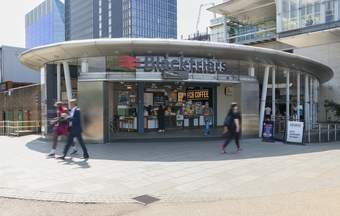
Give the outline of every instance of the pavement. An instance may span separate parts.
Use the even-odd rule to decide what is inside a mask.
[[[304,146],[275,143],[264,143],[256,139],[242,140],[242,152],[235,154],[235,146],[231,143],[226,154],[220,154],[219,149],[221,141],[213,140],[197,142],[155,142],[151,143],[135,142],[126,142],[107,144],[87,144],[91,159],[87,161],[80,159],[81,155],[62,161],[54,159],[47,159],[46,155],[50,149],[51,143],[42,140],[37,136],[28,136],[24,137],[0,137],[0,197],[34,200],[64,202],[69,204],[86,203],[97,203],[101,205],[114,204],[126,209],[142,208],[133,198],[142,195],[149,195],[160,200],[147,208],[152,211],[152,205],[174,206],[179,204],[194,205],[200,203],[202,208],[207,204],[218,206],[225,202],[231,202],[239,200],[250,203],[255,200],[259,201],[274,200],[282,201],[283,197],[292,200],[302,194],[306,197],[315,198],[311,193],[324,194],[330,191],[339,198],[340,178],[340,143],[311,144]],[[145,215],[163,215],[156,210]],[[58,146],[61,153],[63,145]],[[129,204],[129,208],[123,207]]]

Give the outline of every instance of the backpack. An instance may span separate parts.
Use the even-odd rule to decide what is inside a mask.
[[[224,121],[224,126],[228,128],[232,128],[234,125],[234,120],[232,116],[233,115],[230,115],[226,116],[226,117]]]

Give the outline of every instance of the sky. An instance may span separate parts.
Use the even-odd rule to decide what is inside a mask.
[[[44,0],[0,0],[0,45],[4,45],[24,47],[25,45],[25,14],[27,13]],[[178,35],[179,39],[182,35],[186,36],[195,32],[196,24],[199,12],[200,4],[204,4],[214,2],[218,2],[221,0],[178,0]],[[200,31],[204,31],[209,24],[209,20],[213,17],[213,14],[205,10],[206,6],[202,11],[201,21],[199,27]]]

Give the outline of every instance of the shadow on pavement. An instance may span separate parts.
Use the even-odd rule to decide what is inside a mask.
[[[340,143],[330,143],[310,144],[305,146],[301,145],[289,145],[278,142],[274,143],[264,143],[257,139],[244,139],[241,143],[243,151],[236,154],[232,153],[236,150],[235,144],[232,141],[227,148],[227,154],[220,154],[220,147],[224,140],[219,141],[171,142],[133,142],[102,144],[88,144],[87,147],[90,154],[90,159],[114,160],[123,161],[148,161],[169,162],[192,161],[208,161],[233,160],[268,157],[273,157],[302,154],[335,150],[340,150]],[[40,152],[44,154],[48,153],[51,147],[51,143],[40,139],[38,139],[26,144],[26,147],[33,151]],[[64,147],[64,142],[60,142],[58,149],[61,152]],[[87,168],[85,164],[78,164],[80,167]],[[78,144],[78,149],[81,155],[81,149]]]
[[[74,158],[68,158],[64,160],[58,160],[58,162],[64,165],[77,165],[78,167],[78,168],[82,169],[86,169],[90,168],[90,165],[89,165],[87,160],[76,161]]]
[[[294,155],[318,152],[322,152],[336,150],[340,150],[340,143],[330,143],[302,145],[289,145],[278,142],[274,143],[264,143],[257,139],[244,139],[241,143],[242,150],[240,153],[234,154],[236,147],[232,141],[227,148],[227,154],[220,154],[220,147],[223,141],[203,141],[170,142],[153,142],[149,143],[145,142],[132,142],[105,144],[88,144],[87,147],[90,155],[90,159],[126,161],[174,162],[189,161],[212,161],[233,160],[283,156],[288,155]],[[52,143],[39,139],[26,143],[26,147],[31,150],[46,154],[49,152]],[[80,164],[72,160],[68,163],[76,164],[83,168],[88,168],[88,163]],[[64,148],[64,143],[60,142],[58,149],[60,151]],[[78,144],[79,151],[81,156],[81,149]]]

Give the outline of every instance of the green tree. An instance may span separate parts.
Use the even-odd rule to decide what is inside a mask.
[[[329,116],[329,113],[332,113],[336,119],[334,120],[338,120],[340,117],[340,104],[337,103],[332,100],[325,100],[324,105],[326,112],[326,116],[327,120],[330,120],[328,116]]]

